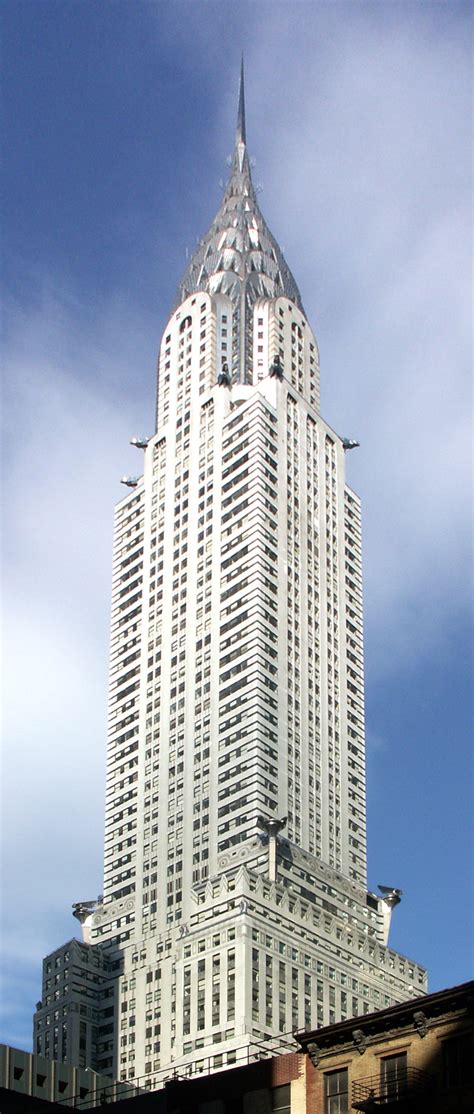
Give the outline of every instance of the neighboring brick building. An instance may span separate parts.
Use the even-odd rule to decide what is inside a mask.
[[[306,1054],[306,1114],[349,1114],[352,1110],[374,1114],[379,1109],[396,1114],[471,1114],[474,1109],[474,1031],[473,1020],[474,986],[471,982],[374,1013],[313,1031],[296,1034],[299,1044]]]

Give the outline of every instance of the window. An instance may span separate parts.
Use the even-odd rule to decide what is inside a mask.
[[[465,1034],[447,1041],[443,1043],[442,1050],[443,1074],[443,1084],[445,1088],[450,1089],[469,1084],[470,1080],[471,1046],[469,1036]]]
[[[290,1114],[291,1105],[290,1090],[290,1083],[272,1088],[272,1104],[271,1106],[272,1114]]]
[[[381,1075],[382,1092],[385,1098],[395,1098],[403,1094],[406,1089],[407,1081],[407,1055],[406,1052],[381,1059]]]
[[[348,1073],[347,1069],[325,1073],[325,1114],[348,1114]]]

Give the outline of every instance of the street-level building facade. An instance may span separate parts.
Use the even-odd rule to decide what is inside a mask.
[[[234,1064],[237,1050],[301,1028],[325,1025],[418,995],[427,988],[424,969],[388,948],[389,915],[400,894],[393,889],[379,896],[367,892],[362,601],[360,504],[345,478],[345,454],[354,444],[335,433],[319,414],[319,350],[294,279],[258,208],[247,150],[242,77],[235,147],[229,179],[219,211],[188,265],[160,345],[155,435],[135,443],[144,454],[143,476],[124,479],[129,488],[115,515],[103,897],[75,911],[84,924],[86,945],[115,963],[114,1029],[101,1044],[100,1063],[119,1079],[143,1078],[155,1087],[165,1068],[199,1064],[211,1055],[214,1068]]]
[[[379,1110],[389,1114],[472,1114],[474,1099],[474,986],[473,982],[447,989],[333,1025],[294,1034],[291,1053],[262,1046],[259,1057],[251,1062],[244,1056],[236,1065],[223,1071],[212,1070],[212,1057],[208,1058],[203,1072],[194,1065],[167,1074],[166,1087],[150,1094],[129,1083],[117,1083],[61,1065],[48,1063],[30,1054],[0,1048],[0,1085],[9,1089],[1,1094],[2,1110],[18,1109],[6,1102],[19,1092],[45,1095],[46,1071],[56,1085],[52,1092],[81,1111],[104,1104],[118,1105],[123,1114],[152,1110],[157,1114],[206,1114],[211,1110],[219,1114],[362,1114],[375,1114]],[[76,1094],[70,1089],[79,1083]]]
[[[0,1108],[3,1114],[22,1114],[31,1110],[32,1114],[48,1114],[48,1110],[63,1111],[68,1108],[85,1111],[98,1108],[137,1094],[137,1089],[124,1082],[118,1083],[111,1080],[109,1075],[101,1075],[90,1068],[80,1067],[67,1060],[59,1060],[0,1044]]]
[[[305,1054],[305,1114],[348,1114],[354,1112],[373,1114],[378,1110],[396,1114],[471,1114],[474,1104],[474,983],[470,982],[425,996],[361,1018],[356,1023],[349,1021],[315,1031],[295,1035]]]

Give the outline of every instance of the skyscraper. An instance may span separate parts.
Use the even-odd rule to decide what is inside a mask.
[[[155,435],[136,443],[144,453],[143,477],[125,479],[130,488],[115,516],[103,898],[75,909],[98,967],[94,1004],[84,1000],[83,1043],[94,1066],[125,1079],[146,1076],[153,1086],[164,1068],[210,1060],[213,1067],[234,1062],[239,1049],[298,1028],[326,1024],[415,996],[425,988],[425,971],[387,948],[389,915],[399,893],[367,894],[360,505],[345,480],[345,452],[350,446],[319,415],[319,353],[294,279],[258,208],[247,150],[242,75],[233,161],[220,209],[188,265],[162,339],[159,357]],[[34,1022],[39,1052],[52,1010],[64,1008],[64,1033],[71,999],[56,997],[45,976],[42,1001]],[[107,994],[104,1015],[97,986]]]

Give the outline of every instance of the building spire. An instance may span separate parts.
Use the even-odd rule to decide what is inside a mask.
[[[218,211],[207,233],[200,241],[189,262],[180,284],[176,305],[181,304],[187,296],[198,290],[227,295],[234,305],[234,312],[239,321],[238,336],[232,358],[232,382],[246,382],[252,359],[249,347],[250,324],[248,330],[245,322],[251,320],[254,304],[258,298],[273,298],[284,295],[302,309],[301,299],[297,286],[278,245],[267,226],[258,206],[246,143],[244,76],[244,65],[242,56],[241,67],[235,145],[231,161],[229,176]]]
[[[241,62],[239,96],[236,135],[236,143],[240,142],[246,145],[245,101],[244,82],[244,61],[242,53]]]

